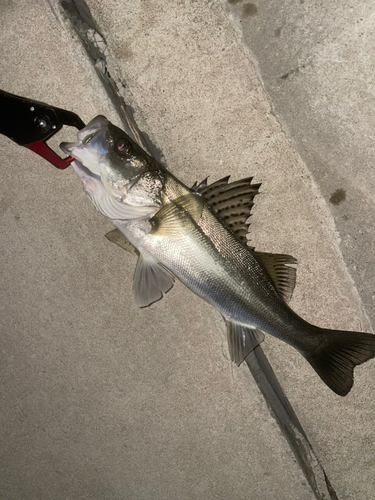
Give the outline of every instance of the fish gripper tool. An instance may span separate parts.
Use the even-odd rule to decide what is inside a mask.
[[[27,148],[41,156],[59,169],[64,169],[70,165],[74,159],[72,156],[62,158],[48,146],[47,141],[60,130],[65,125],[75,127],[80,130],[85,126],[84,122],[75,113],[49,105],[44,103],[19,96],[0,90],[0,133],[6,136],[18,144]]]

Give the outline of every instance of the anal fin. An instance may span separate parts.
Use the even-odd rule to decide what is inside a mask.
[[[226,320],[228,346],[231,360],[235,362],[239,366],[251,351],[261,343],[264,339],[264,335],[261,330],[247,326],[233,323]]]

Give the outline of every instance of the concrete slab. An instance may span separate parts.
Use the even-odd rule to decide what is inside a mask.
[[[338,248],[339,237],[326,203],[310,174],[274,117],[271,104],[261,86],[249,51],[241,43],[241,33],[235,32],[216,2],[195,3],[131,2],[120,12],[113,1],[104,10],[101,1],[89,1],[94,19],[101,19],[100,28],[122,70],[126,85],[124,96],[136,110],[137,121],[163,150],[169,167],[186,182],[202,177],[202,168],[214,178],[233,172],[238,177],[252,174],[263,183],[264,196],[258,199],[252,223],[252,242],[259,248],[290,253],[299,259],[298,285],[292,306],[305,317],[321,325],[358,329],[371,328]],[[370,496],[373,489],[373,451],[367,445],[366,460],[362,453],[364,443],[372,440],[374,431],[369,416],[375,414],[370,392],[364,405],[354,400],[365,397],[364,385],[343,401],[332,395],[316,381],[310,369],[292,350],[268,338],[269,354],[307,430],[327,467],[339,496],[362,497]],[[361,376],[372,377],[374,366],[369,364],[357,371],[357,380]],[[348,445],[351,451],[350,474],[346,466]],[[320,410],[317,415],[317,400]]]
[[[178,284],[162,301],[145,310],[136,310],[130,291],[135,260],[103,238],[112,225],[89,205],[72,170],[58,172],[31,153],[0,136],[2,189],[0,202],[2,218],[0,328],[2,335],[2,424],[0,496],[8,499],[79,498],[107,499],[203,498],[310,499],[314,498],[245,366],[237,370],[229,364],[222,319],[209,307]],[[251,59],[218,2],[118,2],[88,2],[95,19],[122,71],[127,99],[136,111],[137,121],[164,152],[168,167],[188,184],[211,174],[213,180],[230,172],[237,179],[251,174],[264,185],[252,222],[252,241],[259,249],[291,253],[299,259],[298,282],[292,306],[303,316],[324,326],[369,329],[369,323],[338,248],[333,219],[306,167],[292,147],[274,116]],[[48,3],[8,2],[2,8],[3,71],[0,77],[0,88],[74,110],[86,121],[101,112],[118,123],[117,116],[73,33],[61,16],[57,3]],[[374,487],[372,443],[374,439],[372,388],[375,366],[372,362],[357,370],[354,392],[343,400],[329,392],[297,353],[270,337],[264,346],[340,498],[370,498]]]
[[[220,319],[206,306],[179,286],[161,303],[148,310],[136,310],[130,288],[135,261],[105,239],[104,234],[113,226],[89,204],[72,169],[59,172],[30,152],[1,137],[2,167],[1,309],[2,355],[2,424],[0,497],[9,499],[126,498],[246,498],[250,487],[258,498],[275,497],[282,484],[298,498],[311,499],[312,495],[286,444],[249,375],[245,370],[234,372],[227,359],[224,332]],[[19,3],[3,8],[1,33],[5,56],[0,88],[75,110],[86,121],[98,113],[116,117],[105,94],[74,36],[52,14],[47,4]]]
[[[334,218],[340,239],[340,249],[372,323],[375,323],[375,296],[374,292],[375,270],[371,256],[374,255],[375,198],[374,143],[373,137],[374,121],[373,55],[375,48],[375,34],[374,29],[375,15],[372,1],[357,0],[349,2],[316,2],[305,0],[258,1],[254,3],[223,1],[222,4],[241,33],[243,41],[256,57],[262,80],[273,104],[273,108],[286,133],[310,170]]]

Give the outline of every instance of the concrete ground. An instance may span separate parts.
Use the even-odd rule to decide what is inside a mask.
[[[0,241],[1,420],[0,499],[249,499],[311,500],[315,498],[246,366],[235,368],[228,359],[225,329],[219,314],[179,284],[161,301],[141,311],[134,306],[131,289],[135,258],[103,238],[113,226],[90,205],[72,168],[62,172],[0,135],[1,166],[0,211],[3,232]],[[230,173],[236,179],[252,175],[263,187],[252,216],[251,241],[259,250],[290,253],[298,259],[297,284],[291,306],[303,317],[321,326],[370,331],[373,252],[373,174],[371,168],[371,44],[363,41],[372,34],[370,3],[363,2],[363,30],[359,29],[352,11],[342,20],[339,9],[350,9],[339,2],[329,14],[321,2],[284,2],[273,29],[263,16],[272,16],[271,5],[206,0],[202,2],[88,0],[88,5],[106,44],[107,60],[124,96],[134,110],[136,121],[161,151],[168,169],[188,184],[208,176],[214,180]],[[267,336],[263,346],[340,500],[372,500],[375,487],[374,360],[356,370],[354,389],[345,399],[328,390],[300,355],[285,344]],[[76,111],[85,122],[101,112],[118,125],[122,123],[58,2],[1,1],[0,8],[2,58],[1,89]],[[298,43],[311,57],[311,67],[291,51]],[[353,254],[368,256],[354,267],[349,263]],[[73,131],[62,129],[59,140],[71,140]],[[276,51],[271,35],[282,42]],[[362,90],[364,69],[367,93]],[[286,76],[277,83],[275,75]]]

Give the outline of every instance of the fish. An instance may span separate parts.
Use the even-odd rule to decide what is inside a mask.
[[[207,179],[188,187],[145,151],[127,134],[100,114],[78,133],[78,142],[65,142],[60,145],[64,152],[74,157],[73,167],[82,181],[84,190],[98,211],[111,220],[128,247],[135,249],[138,257],[133,279],[134,300],[137,306],[146,307],[159,300],[172,288],[176,279],[220,312],[226,324],[228,345],[231,360],[239,366],[252,350],[264,340],[264,333],[270,334],[294,347],[311,365],[326,385],[338,395],[345,396],[352,389],[354,368],[375,356],[375,334],[327,329],[311,324],[295,313],[288,304],[295,286],[296,260],[290,255],[259,252],[248,245],[247,236],[250,212],[261,184],[254,184],[251,177],[229,183],[229,175],[209,185]]]

